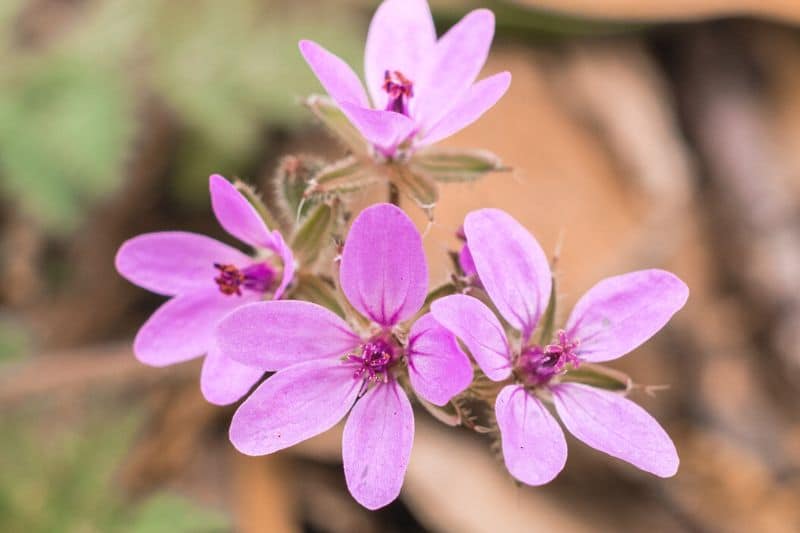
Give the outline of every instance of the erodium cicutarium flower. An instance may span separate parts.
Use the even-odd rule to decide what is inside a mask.
[[[369,27],[365,51],[365,69],[366,91],[358,77],[345,62],[312,41],[300,41],[300,51],[326,90],[350,121],[382,157],[394,158],[399,150],[408,151],[434,143],[455,133],[475,121],[501,98],[509,87],[511,74],[503,72],[474,83],[486,60],[494,33],[494,17],[491,11],[481,9],[470,12],[438,40],[428,5],[425,0],[386,0],[378,8]]]
[[[211,203],[218,222],[229,234],[253,248],[252,256],[207,236],[185,232],[159,232],[140,235],[125,242],[118,251],[115,262],[118,272],[131,282],[150,291],[170,297],[141,327],[134,342],[134,353],[142,363],[159,367],[181,362],[206,354],[201,375],[201,390],[208,401],[222,405],[236,402],[264,375],[264,369],[247,366],[227,358],[214,349],[212,343],[215,326],[228,313],[245,304],[268,298],[280,298],[293,278],[295,267],[292,253],[277,230],[270,231],[253,206],[223,177],[215,175],[210,178]]]
[[[552,286],[550,270],[546,256],[532,235],[507,213],[493,208],[471,212],[465,219],[464,232],[480,281],[495,307],[510,326],[519,333],[519,339],[509,340],[499,320],[488,307],[475,297],[464,295],[448,296],[434,302],[431,307],[434,318],[462,340],[486,376],[494,381],[507,383],[497,396],[495,410],[505,463],[510,473],[524,484],[537,485],[549,482],[561,471],[566,461],[567,447],[563,432],[544,404],[552,403],[561,421],[574,436],[588,445],[661,477],[669,477],[676,473],[679,461],[675,447],[665,431],[645,410],[619,394],[562,379],[567,371],[584,363],[598,363],[614,360],[630,352],[659,331],[688,299],[688,287],[673,274],[660,270],[645,270],[605,279],[589,290],[577,303],[563,329],[543,344],[536,344],[531,337],[548,303]]]
[[[340,265],[340,287],[353,308],[370,322],[348,323],[328,309],[312,303],[291,300],[253,303],[230,314],[218,326],[217,347],[222,353],[241,362],[277,371],[254,391],[235,413],[230,429],[230,440],[241,453],[260,456],[281,450],[330,429],[348,414],[343,437],[343,462],[347,486],[356,500],[369,509],[380,508],[398,497],[410,455],[414,432],[413,412],[403,384],[407,378],[415,393],[432,404],[443,405],[469,385],[473,372],[468,359],[452,335],[427,314],[414,321],[426,297],[428,276],[421,238],[412,222],[398,207],[382,203],[364,210],[355,220],[345,242]]]

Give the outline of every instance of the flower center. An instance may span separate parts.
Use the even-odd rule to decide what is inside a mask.
[[[220,292],[228,296],[233,295],[242,296],[242,288],[261,293],[267,292],[275,279],[275,273],[271,267],[265,263],[257,263],[241,269],[231,264],[225,264],[215,263],[214,267],[219,271],[219,275],[213,279],[218,285]]]
[[[367,382],[382,383],[387,383],[389,379],[389,371],[392,365],[396,362],[395,349],[390,343],[382,339],[375,339],[360,345],[361,354],[349,354],[345,356],[345,362],[355,364],[356,368],[353,375],[354,379],[363,379]]]
[[[521,378],[527,383],[533,385],[541,385],[547,383],[555,376],[563,372],[568,364],[578,368],[580,361],[575,351],[579,345],[579,341],[569,339],[564,329],[557,332],[558,341],[543,347],[539,346],[532,346],[524,349],[517,360],[516,369]]]
[[[387,93],[389,97],[385,110],[393,111],[409,117],[408,102],[413,96],[413,83],[409,80],[399,71],[392,71],[386,70],[384,76],[383,90]]]

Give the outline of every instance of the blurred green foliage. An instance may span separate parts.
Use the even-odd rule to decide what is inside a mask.
[[[12,315],[0,311],[0,365],[17,360],[29,353],[32,345],[32,333],[25,323]]]
[[[319,87],[298,53],[296,43],[302,37],[314,37],[351,61],[360,55],[363,27],[329,3],[243,0],[147,0],[74,3],[75,14],[31,44],[19,35],[19,21],[30,15],[33,2],[5,0],[0,8],[0,168],[0,192],[51,231],[61,233],[75,229],[91,205],[119,187],[136,152],[136,139],[149,133],[143,110],[146,99],[156,99],[170,110],[179,131],[177,152],[171,172],[180,201],[205,201],[206,177],[213,172],[236,174],[247,170],[258,157],[262,131],[271,125],[294,125],[307,115],[295,100]]]
[[[37,406],[29,406],[0,416],[0,472],[0,531],[35,533],[43,532],[164,533],[229,531],[228,519],[222,514],[193,504],[185,499],[169,493],[158,493],[137,504],[127,504],[112,485],[113,477],[128,449],[142,416],[130,413],[120,416],[121,406],[112,413],[102,414],[95,409],[80,420],[46,421]]]

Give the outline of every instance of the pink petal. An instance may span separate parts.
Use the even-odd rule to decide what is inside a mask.
[[[280,299],[288,286],[293,280],[296,268],[294,257],[292,251],[283,238],[279,231],[274,230],[272,234],[273,244],[272,249],[281,257],[283,268],[282,278],[280,283],[273,296],[274,299]]]
[[[451,108],[443,118],[424,134],[419,144],[427,145],[432,144],[452,135],[474,122],[495,105],[500,98],[504,95],[510,85],[511,79],[511,73],[503,72],[480,81],[471,87],[455,106]]]
[[[555,407],[563,423],[573,435],[591,447],[628,462],[641,469],[661,477],[671,477],[678,471],[679,459],[674,444],[667,434],[654,418],[639,406],[618,394],[584,385],[571,383],[563,383],[552,388]]]
[[[344,417],[355,401],[363,382],[353,378],[353,369],[337,360],[321,360],[301,363],[279,371],[259,386],[238,409],[232,419],[229,434],[230,440],[239,451],[248,455],[265,455],[291,446],[330,429]]]
[[[244,365],[224,356],[212,347],[204,359],[201,375],[201,391],[206,400],[215,405],[228,405],[234,403],[244,396],[259,380],[264,374],[263,370],[258,368]]]
[[[465,217],[464,231],[480,280],[498,310],[511,326],[522,332],[524,341],[528,339],[548,304],[552,283],[548,261],[541,247],[528,230],[506,212],[496,209],[481,209],[470,213]]]
[[[427,63],[424,76],[415,88],[416,106],[412,112],[423,132],[434,125],[467,93],[486,61],[494,32],[494,14],[486,9],[479,9],[469,13],[438,40],[432,59]]]
[[[413,389],[424,399],[436,405],[444,405],[454,396],[465,390],[472,382],[473,370],[468,358],[458,345],[455,336],[439,324],[429,312],[417,320],[410,330],[407,354],[409,362],[409,376]]]
[[[428,280],[428,272],[420,235],[413,223],[401,209],[390,204],[376,204],[362,211],[353,224],[346,239],[341,261],[340,276],[341,287],[349,301],[357,310],[377,323],[386,326],[390,326],[409,318],[420,309],[426,296]]]
[[[300,52],[329,95],[340,105],[345,102],[354,104],[361,107],[369,107],[369,102],[366,93],[360,80],[350,67],[341,59],[313,41],[303,40],[299,43]]]
[[[507,378],[511,373],[510,350],[504,330],[499,321],[489,308],[476,298],[464,295],[450,295],[434,301],[431,306],[431,312],[437,322],[461,339],[485,375],[493,381],[501,381]]]
[[[371,510],[385,506],[399,496],[410,455],[414,434],[413,411],[406,395],[394,380],[386,384],[381,384],[372,388],[355,404],[345,425],[343,436],[343,461],[345,477],[349,491],[360,504]]]
[[[503,455],[507,469],[515,478],[524,483],[535,486],[545,484],[554,479],[563,468],[567,457],[567,445],[562,431],[557,422],[541,402],[518,385],[510,385],[503,388],[496,400],[495,408],[497,421],[501,436]]]
[[[666,271],[654,269],[634,272],[605,279],[594,286],[575,305],[567,323],[566,330],[571,338],[580,341],[577,353],[581,359],[592,362],[600,362],[612,360],[628,353],[646,341],[662,328],[677,311],[681,309],[687,300],[689,292],[688,287],[676,276]]]
[[[396,146],[412,134],[415,128],[415,124],[409,117],[393,111],[375,110],[345,102],[339,104],[342,110],[351,122],[368,141],[382,149],[389,155]]]
[[[214,280],[219,274],[213,263],[233,264],[240,267],[253,263],[248,256],[229,246],[204,235],[184,232],[157,232],[140,235],[123,243],[116,255],[115,264],[117,271],[124,277],[136,285],[156,293],[170,296],[200,290],[216,287]]]
[[[476,271],[474,260],[470,251],[468,245],[464,244],[461,249],[458,256],[458,261],[459,265],[465,276],[477,276],[477,269]]]
[[[379,6],[372,19],[367,38],[365,53],[365,69],[366,83],[376,109],[386,108],[387,96],[382,88],[385,71],[399,71],[412,82],[416,80],[421,66],[433,53],[436,42],[436,34],[431,14],[426,0],[386,0]]]
[[[209,180],[212,208],[219,223],[229,234],[243,242],[255,247],[272,249],[273,245],[272,235],[261,217],[256,210],[250,203],[233,185],[220,175],[212,175]]]
[[[342,319],[324,307],[308,302],[289,300],[275,300],[277,301],[258,302],[245,306],[225,318],[216,329],[216,346],[223,355],[245,364],[271,371],[280,370],[298,363],[316,359],[339,358],[356,347],[360,340]]]
[[[148,365],[160,367],[192,359],[206,353],[212,346],[214,328],[229,312],[258,298],[255,293],[240,296],[223,294],[216,288],[175,296],[159,307],[140,329],[134,341],[134,353],[139,360]]]

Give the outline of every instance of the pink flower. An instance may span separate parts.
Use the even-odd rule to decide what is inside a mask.
[[[432,313],[437,321],[461,339],[487,377],[495,381],[510,381],[497,396],[495,408],[506,466],[513,476],[526,484],[537,485],[549,482],[561,471],[566,461],[567,449],[563,432],[542,401],[552,402],[562,422],[573,435],[588,445],[661,477],[669,477],[676,473],[679,460],[673,443],[658,423],[642,408],[616,393],[561,379],[566,371],[585,362],[598,363],[616,359],[630,352],[659,331],[688,299],[688,287],[673,274],[660,270],[645,270],[605,279],[593,287],[578,301],[565,326],[548,345],[531,343],[532,334],[548,304],[551,288],[551,274],[546,256],[532,235],[506,212],[484,208],[467,215],[464,227],[468,245],[482,284],[498,311],[511,327],[520,333],[519,343],[509,341],[497,317],[478,298],[462,295],[448,296],[432,303]]]
[[[365,52],[365,68],[366,90],[353,70],[339,58],[312,41],[300,41],[300,51],[326,90],[350,121],[382,156],[393,158],[399,149],[410,149],[434,143],[455,133],[475,121],[501,98],[508,88],[511,78],[510,72],[503,72],[474,83],[487,58],[494,31],[494,17],[491,11],[484,9],[472,11],[438,40],[428,5],[425,0],[386,0],[379,7],[370,23]]]
[[[408,217],[398,207],[380,203],[363,211],[354,222],[345,244],[341,260],[340,285],[349,303],[371,323],[355,330],[337,315],[319,305],[298,301],[275,301],[250,304],[227,316],[218,327],[217,346],[222,353],[236,360],[278,372],[257,388],[235,413],[230,429],[230,440],[240,452],[250,455],[263,455],[278,451],[326,431],[348,415],[343,435],[343,461],[347,486],[356,500],[369,509],[380,508],[398,497],[410,455],[415,427],[410,402],[397,378],[406,374],[415,393],[431,403],[443,405],[468,386],[472,379],[472,367],[453,336],[426,313],[406,329],[402,324],[411,320],[421,308],[427,294],[427,269],[420,235]]]
[[[141,235],[126,241],[119,249],[115,262],[118,272],[132,283],[156,293],[171,297],[142,326],[134,341],[134,353],[142,363],[159,367],[182,362],[206,354],[201,375],[201,389],[207,400],[218,405],[233,403],[246,393],[263,375],[264,369],[246,366],[227,358],[214,349],[212,345],[214,326],[229,312],[241,306],[267,297],[280,298],[293,277],[295,267],[292,253],[277,230],[270,232],[253,206],[223,177],[214,174],[210,179],[211,201],[217,220],[228,233],[252,247],[256,253],[252,257],[207,236],[185,232],[160,232]],[[282,262],[282,277],[271,258],[275,254]]]

